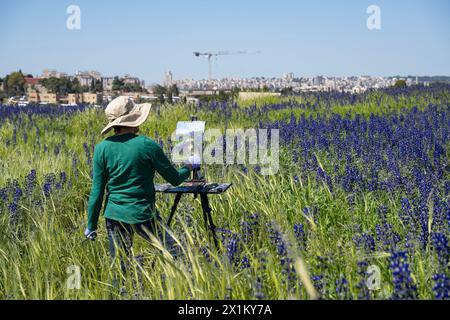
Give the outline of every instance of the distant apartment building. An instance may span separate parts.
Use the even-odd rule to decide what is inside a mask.
[[[126,84],[137,84],[144,88],[145,86],[145,81],[141,80],[137,77],[133,77],[127,74],[122,78],[123,83]]]
[[[68,94],[68,104],[72,104],[72,105],[76,104],[80,104],[82,101],[82,96],[79,94],[75,94],[71,93],[73,94]]]
[[[41,78],[46,78],[55,77],[57,78],[68,77],[68,74],[64,72],[59,72],[55,70],[44,69],[42,73]]]
[[[96,71],[77,71],[74,77],[75,78],[79,81],[80,85],[83,86],[89,87],[94,84],[94,81],[102,81],[102,78],[100,73]]]
[[[27,98],[30,103],[39,103],[40,101],[39,97],[39,93],[37,91],[33,90],[28,90],[27,93]]]
[[[101,78],[103,90],[106,91],[112,91],[114,79],[113,77],[103,77]]]
[[[70,94],[67,96],[67,100],[69,104],[78,104],[82,103],[89,104],[100,104],[102,101],[102,95],[97,93],[83,93],[79,94]]]
[[[317,76],[313,78],[313,85],[318,86],[322,85],[324,81],[324,77],[320,76]]]
[[[295,77],[294,78],[294,73],[290,72],[289,73],[285,73],[283,76],[283,80],[288,81],[293,81]]]
[[[102,101],[102,95],[97,93],[83,93],[82,96],[82,102],[88,104],[100,104]]]
[[[97,104],[97,105],[102,103],[103,98],[102,94],[96,93],[91,93],[73,94],[73,93],[66,95],[59,95],[52,93],[40,93],[34,90],[27,90],[27,98],[30,103],[35,103],[58,104],[62,103],[77,104],[83,103],[88,104]]]
[[[89,74],[84,72],[78,72],[75,74],[75,78],[77,79],[81,86],[83,86],[90,87],[93,83],[95,79]]]
[[[88,76],[76,76],[75,78],[78,80],[81,86],[90,87],[93,83],[94,79],[92,77]]]
[[[95,81],[101,81],[102,85],[104,91],[112,91],[113,87],[114,77],[103,77],[100,72],[96,71],[78,71],[73,75],[69,76],[68,74],[63,72],[59,72],[55,70],[45,69],[42,73],[41,77],[39,77],[43,79],[53,77],[59,78],[66,77],[70,79],[70,80],[77,79],[81,86],[90,87],[94,84]],[[137,84],[144,88],[145,88],[145,81],[141,80],[137,77],[127,74],[121,78],[124,84]],[[32,82],[35,80],[30,80],[28,81]]]
[[[51,93],[39,93],[39,102],[42,103],[52,104],[56,104],[60,102],[60,98],[57,94]]]
[[[173,84],[173,75],[171,71],[169,71],[165,73],[164,85],[167,87],[172,86]]]
[[[101,73],[97,71],[77,71],[75,75],[75,77],[80,77],[91,78],[97,80],[101,80]]]

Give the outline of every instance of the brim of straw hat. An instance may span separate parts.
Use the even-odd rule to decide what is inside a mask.
[[[130,113],[120,117],[108,123],[108,124],[101,132],[102,136],[103,135],[107,134],[112,128],[116,126],[133,127],[137,127],[144,123],[148,117],[152,105],[149,103],[142,104],[136,104],[134,109]]]

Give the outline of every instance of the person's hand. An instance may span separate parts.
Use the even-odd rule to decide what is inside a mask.
[[[87,228],[86,228],[84,232],[85,237],[90,240],[95,240],[95,239],[97,235],[96,229],[92,231]]]
[[[187,166],[192,170],[199,169],[201,164],[201,160],[199,156],[198,155],[194,155],[190,157],[189,157],[187,161],[186,162],[186,166]]]

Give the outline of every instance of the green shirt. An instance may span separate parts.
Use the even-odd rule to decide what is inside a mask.
[[[177,186],[189,177],[190,170],[186,166],[177,171],[165,155],[161,147],[154,141],[147,137],[130,133],[110,137],[98,144],[95,148],[93,160],[93,183],[88,206],[88,230],[96,230],[99,216],[103,201],[105,186],[108,191],[104,212],[106,218],[130,224],[142,223],[154,217],[155,190],[154,185],[154,179],[155,171],[171,184]]]

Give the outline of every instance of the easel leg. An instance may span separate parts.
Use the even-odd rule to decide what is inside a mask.
[[[207,194],[203,193],[200,194],[201,198],[201,203],[206,227],[210,229],[212,233],[213,237],[214,244],[216,248],[217,250],[218,248],[218,242],[215,229],[216,228],[213,222],[211,214],[211,208],[210,208],[208,199]]]
[[[171,209],[171,213],[167,222],[167,226],[170,226],[170,224],[176,211],[177,207],[182,195],[182,193],[177,193],[175,198],[174,203]]]

